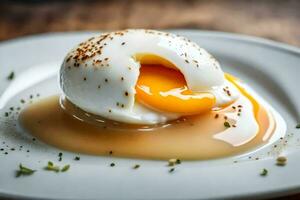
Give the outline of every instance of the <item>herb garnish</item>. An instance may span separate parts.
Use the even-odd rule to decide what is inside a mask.
[[[113,167],[115,166],[115,163],[111,163],[110,166]]]
[[[300,129],[300,123],[296,125],[296,129]]]
[[[268,170],[264,168],[264,170],[263,168],[260,174],[262,176],[267,176],[268,174]]]
[[[44,169],[50,171],[59,172],[60,170],[59,166],[56,166],[52,163],[54,162],[48,161],[48,163],[46,167],[44,167]]]
[[[13,80],[15,75],[13,71],[7,76],[7,80]]]
[[[70,165],[65,165],[61,170],[61,172],[66,172],[68,169],[69,171]]]
[[[33,170],[27,167],[24,167],[20,162],[19,166],[19,170],[16,171],[16,177],[25,176],[31,175],[37,170]]]

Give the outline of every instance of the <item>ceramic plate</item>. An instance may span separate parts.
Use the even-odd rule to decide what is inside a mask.
[[[299,171],[300,163],[300,129],[295,129],[300,113],[300,52],[298,48],[262,39],[232,34],[211,32],[179,30],[173,32],[186,36],[211,52],[221,63],[223,70],[231,73],[239,77],[251,86],[275,108],[283,117],[287,123],[287,137],[281,141],[245,155],[206,161],[187,161],[178,166],[173,173],[169,173],[166,161],[137,160],[85,155],[60,150],[33,139],[18,126],[17,114],[27,103],[59,92],[57,77],[57,71],[66,53],[76,44],[96,34],[92,32],[57,33],[32,36],[6,41],[0,43],[0,178],[0,196],[4,198],[45,199],[214,199],[237,198],[264,198],[285,195],[300,192],[300,175]],[[56,173],[43,170],[49,159],[61,165],[70,164],[71,168],[66,173]],[[34,175],[16,178],[15,173],[20,163],[37,170]],[[288,159],[287,165],[283,167],[275,166],[275,159],[278,154],[284,154]],[[264,167],[270,172],[264,177],[260,176],[260,172]],[[7,77],[13,70],[15,74],[14,80],[8,80]],[[58,161],[58,152],[63,152],[62,161]],[[137,171],[131,168],[136,164],[142,165]],[[111,162],[117,163],[115,167],[108,167]],[[80,156],[80,161],[74,161],[74,156]],[[9,107],[15,107],[12,112]],[[20,102],[23,98],[25,103]]]

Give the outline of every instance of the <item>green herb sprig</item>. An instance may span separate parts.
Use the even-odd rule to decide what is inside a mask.
[[[16,177],[25,176],[31,175],[35,172],[37,171],[24,166],[20,163],[19,166],[19,170],[16,171]]]
[[[263,168],[260,174],[262,176],[267,176],[268,174],[268,170],[264,168],[264,170]]]
[[[66,165],[61,168],[59,166],[55,165],[54,164],[53,162],[49,161],[48,160],[47,166],[43,168],[48,171],[53,171],[57,173],[60,172],[65,172],[69,170],[70,169],[70,165]]]
[[[61,170],[61,172],[65,172],[69,170],[70,166],[71,165],[65,165]]]
[[[52,163],[54,162],[48,161],[48,163],[46,167],[43,168],[48,171],[53,171],[57,173],[60,171],[60,167],[58,166],[56,166]]]

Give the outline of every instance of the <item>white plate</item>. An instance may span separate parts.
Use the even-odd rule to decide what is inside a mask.
[[[295,133],[287,138],[288,145],[276,144],[281,147],[288,158],[288,164],[282,168],[275,165],[275,157],[276,151],[271,151],[271,155],[266,154],[273,148],[269,146],[257,152],[251,153],[252,159],[248,159],[249,155],[206,161],[183,162],[173,173],[168,173],[166,162],[160,161],[138,160],[96,156],[80,155],[81,161],[74,161],[73,157],[79,154],[63,151],[63,162],[57,162],[59,150],[36,141],[32,141],[31,137],[12,125],[17,121],[3,116],[10,106],[19,106],[21,97],[28,100],[30,94],[40,93],[41,97],[50,95],[58,91],[55,73],[67,51],[76,44],[97,33],[58,33],[33,36],[7,41],[0,43],[0,116],[0,147],[9,152],[7,156],[0,150],[0,197],[58,199],[206,199],[243,198],[264,198],[300,192],[300,168],[299,150],[300,130],[295,129],[296,122],[300,119],[300,52],[298,48],[262,39],[225,33],[178,30],[174,32],[188,37],[215,55],[222,65],[224,70],[238,76],[250,85],[276,109],[281,113],[288,125],[288,133]],[[55,174],[42,169],[49,159],[61,165],[72,164],[68,172]],[[15,171],[20,163],[38,170],[33,176],[15,178]],[[5,78],[12,70],[17,75],[13,81],[9,81]],[[269,172],[268,176],[262,178],[259,174],[263,168],[267,168]],[[137,163],[142,167],[133,171],[132,166]],[[116,167],[109,167],[110,162],[116,162]],[[19,152],[19,145],[24,146]],[[15,147],[15,151],[8,150]],[[259,156],[259,160],[254,159]]]

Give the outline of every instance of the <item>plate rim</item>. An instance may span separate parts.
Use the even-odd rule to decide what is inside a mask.
[[[299,47],[289,44],[283,42],[277,41],[262,37],[252,35],[236,33],[231,32],[219,31],[204,30],[190,29],[158,29],[156,30],[163,31],[176,32],[176,34],[189,35],[199,35],[207,37],[211,37],[224,38],[231,40],[241,41],[251,43],[258,43],[262,45],[291,52],[292,53],[300,54],[300,45]],[[115,31],[116,30],[102,30],[97,30],[74,31],[57,31],[25,35],[0,41],[0,46],[5,45],[9,45],[9,43],[20,42],[24,40],[41,39],[45,37],[60,36],[64,36],[76,34],[94,34],[106,32]]]

